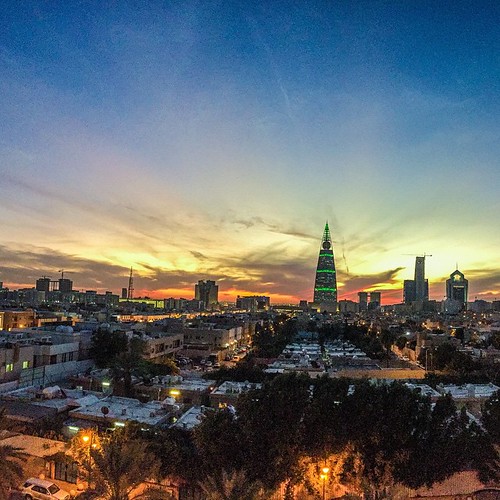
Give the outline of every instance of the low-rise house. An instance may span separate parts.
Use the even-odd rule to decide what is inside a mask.
[[[157,426],[169,423],[173,416],[177,416],[181,407],[176,404],[174,398],[167,398],[162,401],[152,401],[144,403],[136,399],[122,397],[108,396],[95,403],[70,411],[69,416],[73,421],[78,420],[82,425],[80,426],[72,424],[76,432],[81,427],[102,427],[109,428],[125,426],[126,422],[134,421],[140,423],[150,426]]]
[[[262,384],[258,383],[242,382],[233,382],[225,381],[218,387],[213,390],[210,395],[210,402],[212,407],[223,407],[235,404],[238,398],[241,394],[250,390],[261,389]]]
[[[18,448],[20,452],[25,454],[26,458],[26,462],[22,463],[26,478],[31,477],[43,477],[49,479],[54,480],[64,489],[68,491],[72,490],[76,493],[78,478],[78,469],[76,464],[66,455],[67,445],[65,442],[28,435],[23,434],[6,432],[4,431],[0,436],[0,445],[7,445]]]

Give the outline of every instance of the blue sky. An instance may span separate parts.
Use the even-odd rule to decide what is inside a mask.
[[[432,253],[426,265],[434,299],[444,295],[443,281],[458,265],[471,281],[471,295],[490,299],[500,296],[500,219],[499,35],[500,5],[497,1],[454,1],[258,2],[5,2],[0,29],[0,176],[0,221],[4,229],[0,247],[0,279],[12,286],[32,284],[37,277],[67,268],[79,288],[117,289],[125,285],[130,265],[136,269],[136,288],[156,296],[192,296],[193,283],[202,278],[218,279],[224,298],[246,293],[270,294],[277,302],[311,298],[317,254],[325,220],[330,221],[339,271],[340,297],[351,298],[361,289],[382,289],[389,303],[401,300],[401,280],[412,277],[414,258],[407,254]]]

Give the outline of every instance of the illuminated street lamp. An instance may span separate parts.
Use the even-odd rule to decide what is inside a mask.
[[[92,467],[91,464],[91,448],[95,448],[96,446],[93,442],[93,435],[91,432],[89,436],[89,434],[84,434],[81,438],[84,444],[88,446],[87,451],[87,467],[88,479],[87,477],[88,485],[88,489],[92,488],[91,487],[91,471]]]
[[[321,469],[322,472],[320,476],[320,478],[322,481],[322,499],[325,500],[325,492],[326,482],[328,478],[328,474],[330,470],[329,467],[325,466]]]

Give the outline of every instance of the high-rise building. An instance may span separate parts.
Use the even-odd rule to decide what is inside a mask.
[[[358,292],[358,297],[359,311],[362,312],[367,310],[368,306],[368,293],[363,291],[364,292]]]
[[[337,306],[337,289],[336,272],[330,232],[328,224],[326,222],[324,231],[318,261],[314,289],[314,303],[318,305],[321,309],[335,311]]]
[[[195,300],[201,301],[206,309],[213,309],[218,302],[218,285],[216,285],[215,281],[209,280],[200,280],[195,286]]]
[[[415,287],[415,281],[413,280],[404,280],[403,289],[403,299],[405,304],[410,304],[416,300]]]
[[[69,293],[73,291],[73,281],[69,279],[65,278],[60,278],[58,281],[58,290],[63,293]]]
[[[459,302],[463,305],[463,308],[465,308],[467,303],[468,295],[468,280],[464,278],[464,274],[457,269],[451,274],[449,279],[446,282],[446,298],[452,300]]]
[[[381,292],[377,291],[372,291],[374,292],[370,292],[370,300],[369,309],[373,310],[375,309],[379,309],[381,305]]]
[[[35,287],[37,291],[49,292],[50,291],[51,283],[51,279],[48,277],[43,277],[38,279],[37,278]]]
[[[416,301],[428,301],[429,295],[428,281],[425,277],[425,256],[416,256],[414,278],[413,280],[404,280],[403,296],[405,304],[409,304]]]
[[[121,292],[121,298],[123,299],[127,299],[128,297],[128,289],[126,287],[122,287]]]
[[[428,280],[425,279],[425,255],[423,256],[416,256],[414,280],[415,282],[415,294],[416,300],[428,300],[429,296],[428,291]]]

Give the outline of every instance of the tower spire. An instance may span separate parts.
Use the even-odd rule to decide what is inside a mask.
[[[322,242],[332,242],[329,228],[328,221],[326,221],[324,230]]]

